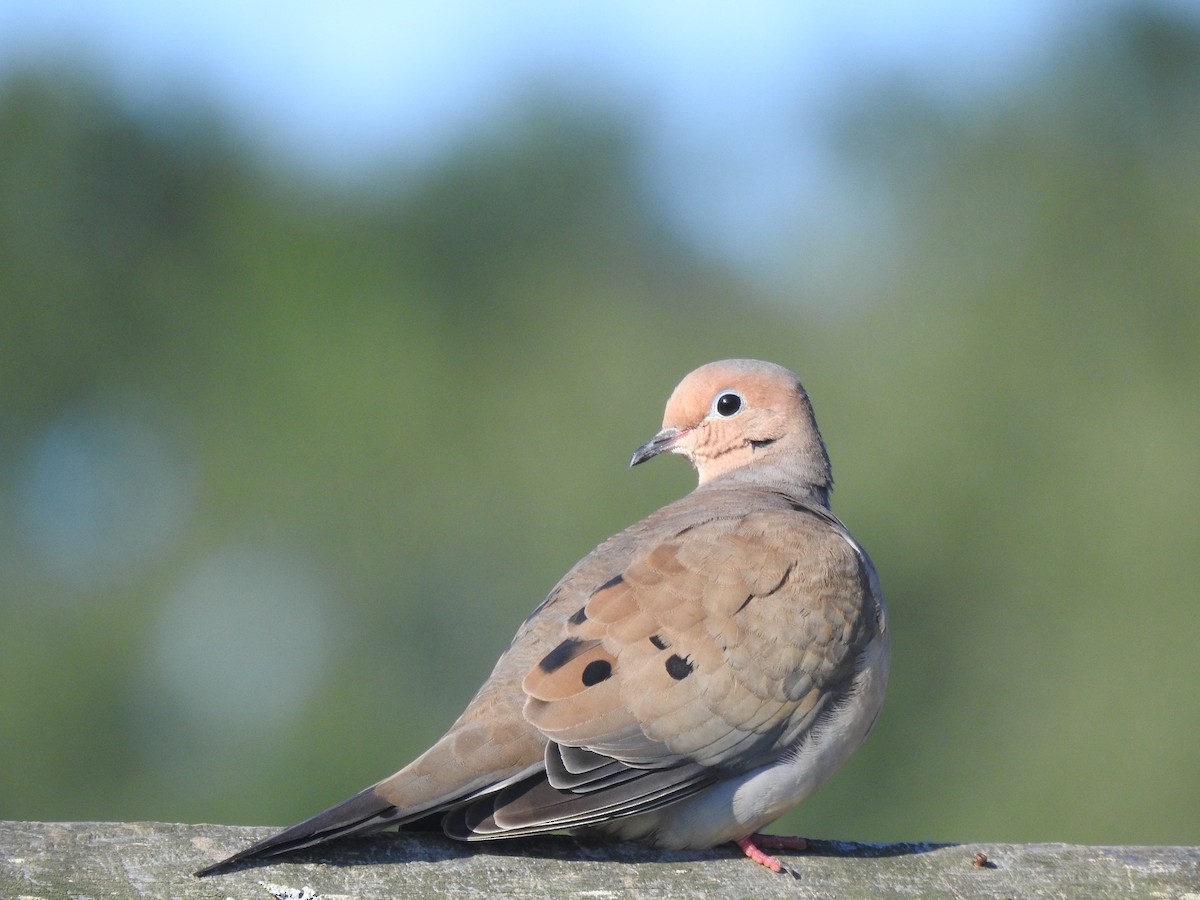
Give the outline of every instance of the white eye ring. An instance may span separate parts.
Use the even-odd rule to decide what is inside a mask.
[[[738,414],[745,406],[745,400],[740,392],[730,389],[726,389],[719,392],[714,399],[710,411],[710,415],[722,418],[730,418]]]

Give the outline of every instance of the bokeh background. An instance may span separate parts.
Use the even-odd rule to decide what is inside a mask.
[[[835,463],[834,506],[874,556],[891,604],[895,643],[891,695],[873,738],[831,783],[778,827],[816,837],[1200,844],[1200,623],[1200,6],[1183,2],[747,3],[720,12],[682,4],[593,3],[223,4],[9,1],[0,5],[0,817],[290,824],[392,772],[436,738],[466,702],[520,622],[564,570],[606,536],[690,488],[693,476],[679,459],[626,471],[628,453],[656,430],[668,391],[698,363],[748,355],[788,364],[806,380]]]

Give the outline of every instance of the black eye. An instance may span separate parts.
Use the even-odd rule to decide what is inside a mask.
[[[742,407],[743,401],[741,396],[735,392],[727,391],[718,395],[713,404],[713,409],[719,416],[726,417],[730,417],[736,414]]]

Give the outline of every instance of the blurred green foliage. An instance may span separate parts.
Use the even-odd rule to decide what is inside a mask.
[[[795,284],[771,289],[698,257],[670,232],[637,185],[633,125],[562,102],[535,104],[494,133],[476,135],[435,165],[378,173],[368,185],[327,185],[256,156],[210,112],[185,107],[154,116],[121,107],[95,78],[33,71],[0,86],[0,817],[291,823],[391,772],[432,742],[465,703],[519,623],[564,570],[599,540],[690,488],[691,475],[678,460],[625,472],[627,453],[656,429],[666,396],[683,373],[712,358],[756,355],[795,367],[812,393],[839,479],[833,505],[873,554],[891,602],[895,642],[891,695],[876,733],[845,771],[778,827],[815,836],[898,839],[1200,843],[1196,590],[1200,571],[1200,35],[1189,22],[1140,12],[1100,24],[994,104],[956,107],[896,86],[866,91],[827,126],[880,218],[842,235],[822,278],[803,277],[823,261],[797,257]]]

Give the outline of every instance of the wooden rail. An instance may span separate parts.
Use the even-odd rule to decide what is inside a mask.
[[[748,861],[733,846],[701,852],[661,852],[633,844],[592,842],[561,837],[467,845],[427,834],[382,834],[343,842],[200,879],[191,873],[271,832],[267,828],[149,823],[70,823],[0,822],[0,897],[57,899],[81,897],[324,900],[424,897],[587,898],[805,898],[967,897],[1200,898],[1200,847],[1100,847],[1057,844],[862,844],[814,841],[808,853],[780,855],[790,871],[780,876]]]

